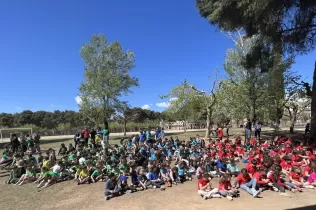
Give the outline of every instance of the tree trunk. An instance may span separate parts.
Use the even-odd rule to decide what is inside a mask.
[[[124,120],[124,136],[126,136],[127,124],[126,120]]]
[[[290,131],[291,134],[294,133],[294,123],[295,125],[294,121],[291,120]]]
[[[104,125],[105,129],[108,129],[108,122],[107,117],[104,117]]]
[[[312,94],[311,112],[311,122],[310,139],[312,145],[316,140],[316,63],[315,61],[315,66],[313,76]]]
[[[207,107],[207,112],[206,127],[205,138],[209,138],[210,132],[211,118],[211,111],[210,107]]]

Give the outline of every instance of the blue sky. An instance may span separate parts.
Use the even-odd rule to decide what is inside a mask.
[[[75,98],[79,93],[78,88],[83,78],[83,61],[78,53],[83,43],[87,43],[92,34],[102,33],[111,41],[118,40],[125,49],[129,49],[136,54],[136,68],[132,70],[132,75],[137,76],[140,82],[140,87],[132,89],[134,93],[125,98],[131,105],[141,107],[145,105],[152,110],[162,111],[168,101],[162,100],[158,96],[168,93],[172,87],[179,84],[186,78],[199,88],[207,90],[210,86],[210,82],[208,78],[216,67],[221,70],[227,48],[233,47],[233,43],[219,32],[204,19],[199,16],[194,0],[162,0],[158,1],[138,0],[133,1],[127,0],[95,0],[91,1],[79,0],[67,0],[43,1],[38,0],[26,1],[13,0],[2,2],[0,9],[0,23],[1,27],[0,40],[1,44],[0,53],[0,71],[1,75],[0,88],[0,112],[19,112],[25,109],[34,111],[41,110],[77,110],[78,108]],[[314,62],[316,55],[315,51],[307,55],[298,57],[293,69],[297,71],[306,79],[311,81]]]

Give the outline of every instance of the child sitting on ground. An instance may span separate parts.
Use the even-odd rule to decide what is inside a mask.
[[[231,183],[231,178],[229,174],[224,174],[220,180],[219,181],[219,188],[218,186],[219,194],[224,197],[225,197],[229,200],[233,200],[233,197],[237,195],[237,190],[233,189]]]
[[[106,200],[108,200],[116,196],[122,195],[121,194],[121,190],[118,185],[117,182],[117,178],[113,173],[109,173],[108,178],[108,179],[105,184],[105,194]]]
[[[31,165],[28,165],[26,169],[26,173],[22,175],[18,182],[15,185],[21,186],[24,182],[28,181],[32,181],[36,180],[36,172],[33,170]]]
[[[218,194],[218,189],[216,188],[212,189],[211,186],[212,188],[209,178],[210,178],[208,174],[206,172],[198,181],[198,194],[203,197],[203,199],[218,198],[222,197]]]

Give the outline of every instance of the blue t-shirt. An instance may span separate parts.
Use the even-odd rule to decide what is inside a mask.
[[[159,130],[156,130],[155,133],[156,136],[159,136]]]
[[[184,174],[184,169],[183,168],[179,168],[178,166],[178,174],[179,176],[183,176]]]
[[[127,177],[125,176],[121,176],[120,179],[121,184],[123,182],[127,182]]]
[[[155,154],[153,153],[152,153],[149,159],[151,160],[155,160],[156,158]]]
[[[142,134],[139,135],[139,140],[140,142],[144,142],[144,135]]]
[[[155,173],[151,172],[148,172],[147,177],[149,180],[154,180],[158,179],[158,177]]]
[[[227,168],[226,164],[222,164],[220,160],[218,160],[214,163],[216,163],[218,168],[225,172],[227,169]]]

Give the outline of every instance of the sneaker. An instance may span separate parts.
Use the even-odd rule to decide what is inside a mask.
[[[228,195],[229,196],[226,196],[227,199],[231,201],[234,199],[232,197]]]
[[[151,188],[155,189],[158,187],[154,186]]]
[[[163,185],[160,189],[162,191],[166,189]]]
[[[314,186],[310,185],[306,185],[308,186],[304,186],[304,188],[310,189],[314,189]]]
[[[132,190],[127,190],[126,193],[128,194],[132,193]]]
[[[260,191],[256,191],[255,189],[252,189],[254,199],[255,198],[257,198],[260,193]]]
[[[294,193],[295,193],[299,190],[295,189],[290,190]]]
[[[213,198],[221,198],[221,195],[219,194],[214,194],[210,196]]]
[[[206,200],[208,199],[207,196],[203,196],[203,199]]]
[[[110,200],[110,197],[108,196],[106,196],[106,200]]]
[[[273,190],[276,192],[280,191],[277,189],[279,188],[274,187],[273,186]]]

